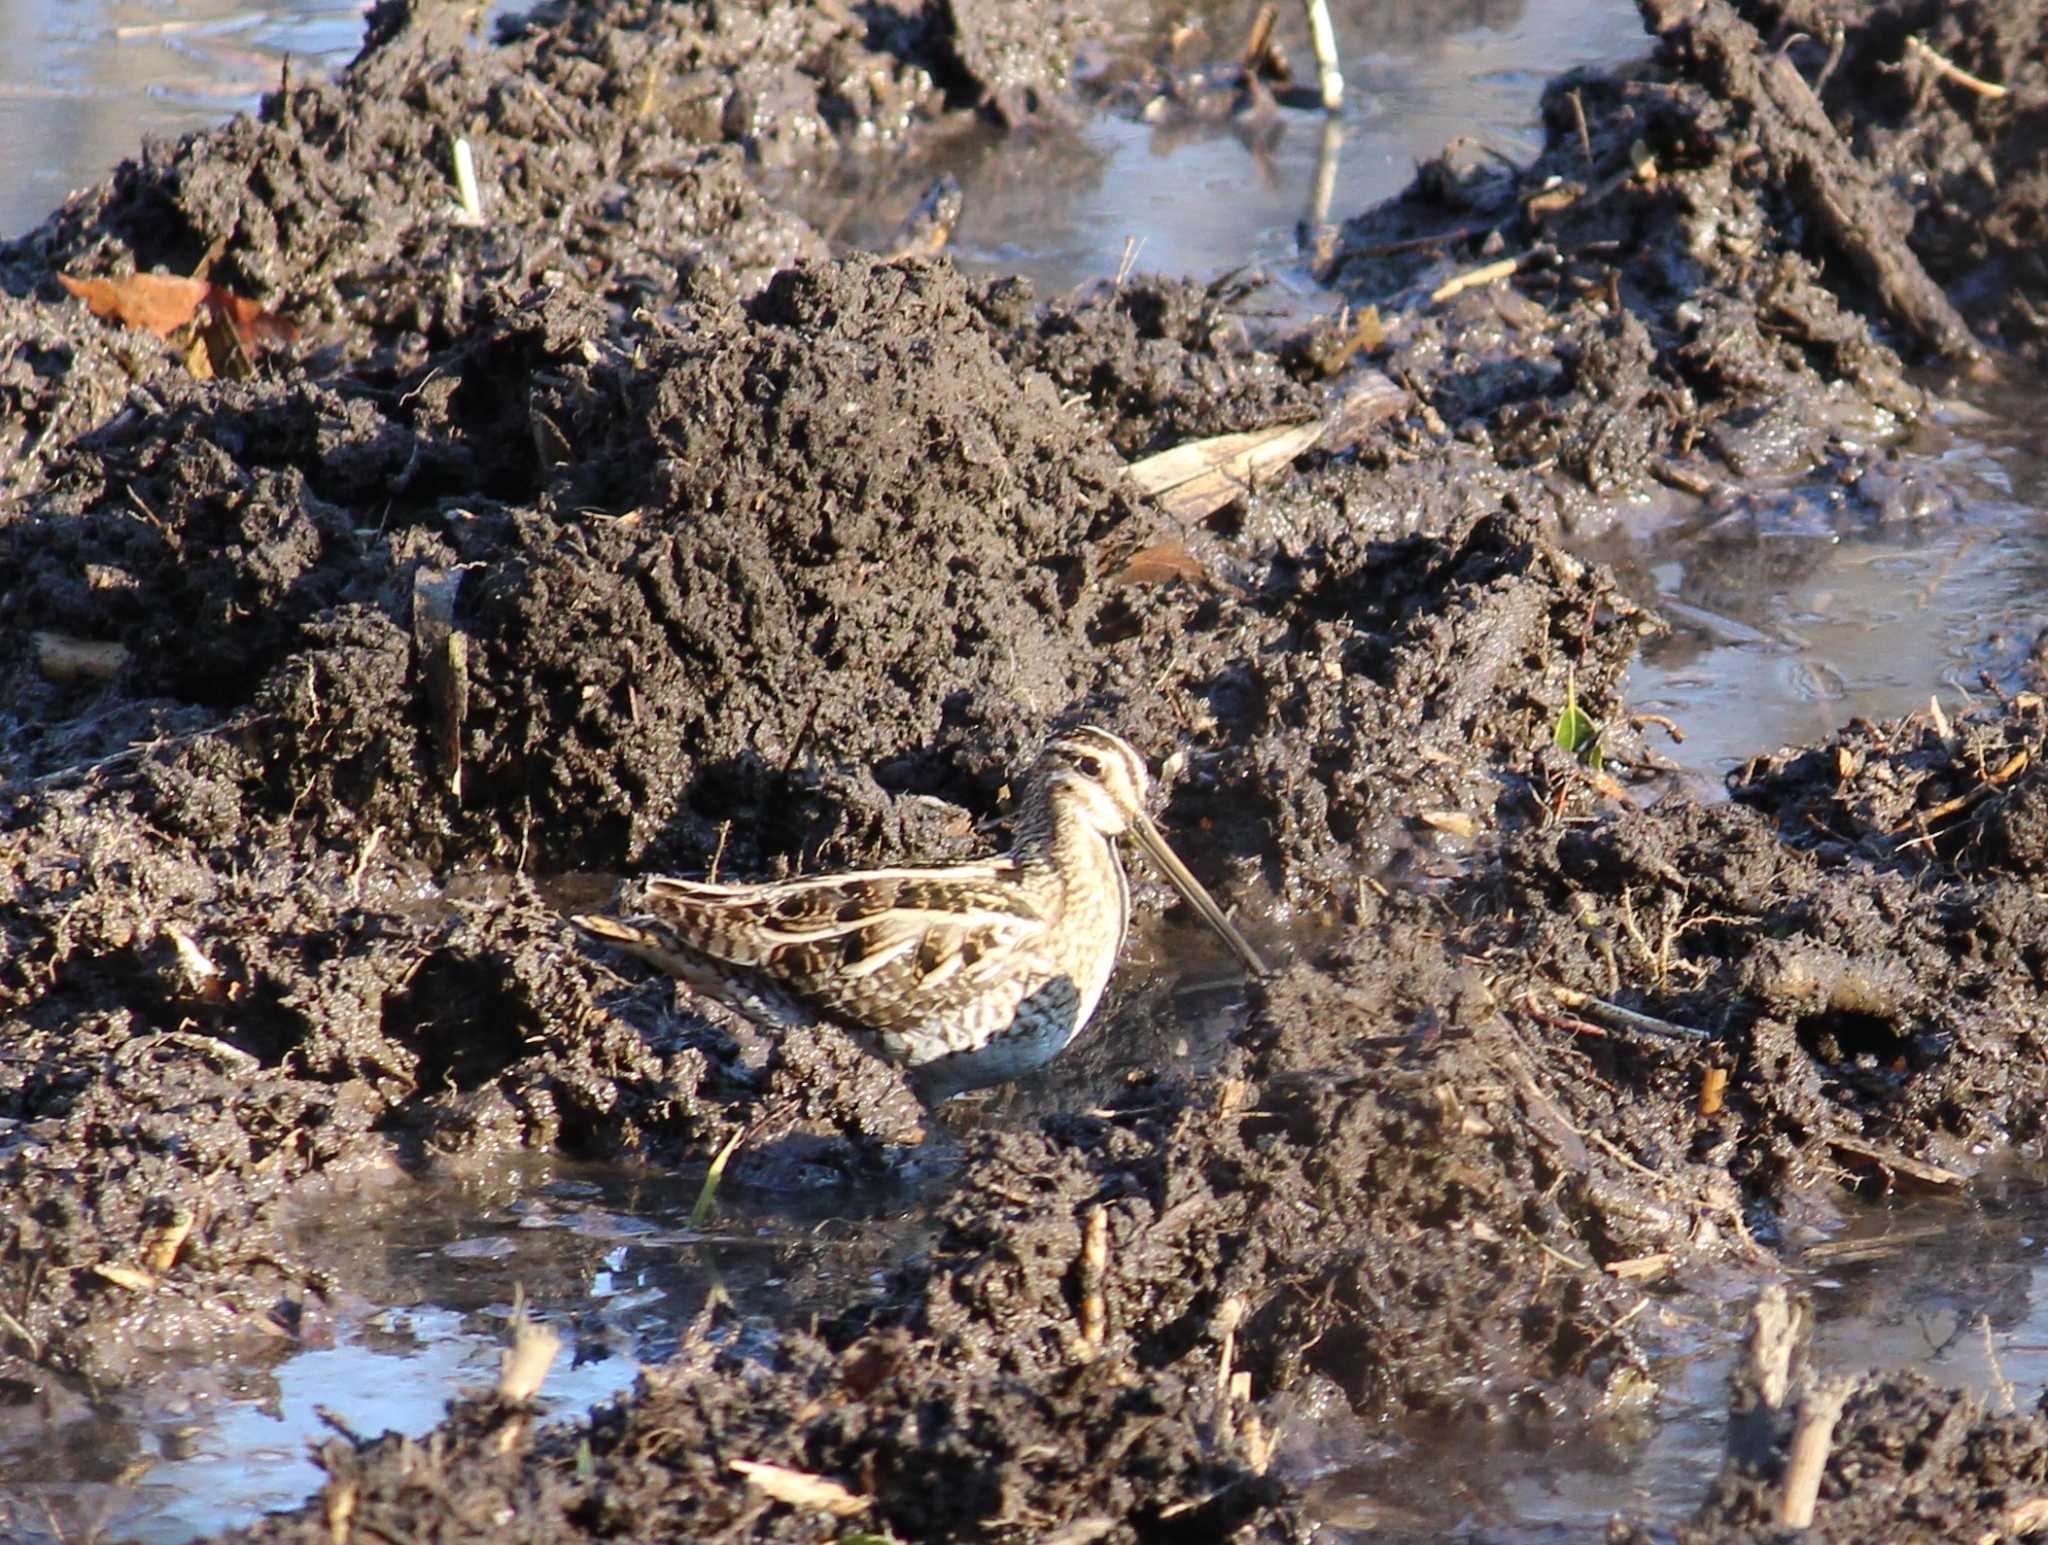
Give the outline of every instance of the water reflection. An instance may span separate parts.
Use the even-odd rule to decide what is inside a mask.
[[[2048,514],[2014,497],[2015,488],[2041,484],[2040,454],[1987,429],[1966,442],[1938,434],[1906,449],[1887,481],[1911,485],[1902,497],[1879,502],[1821,483],[1751,489],[1694,528],[1603,540],[1590,550],[1619,568],[1629,589],[1672,623],[1670,635],[1646,644],[1629,675],[1630,710],[1669,715],[1682,725],[1688,740],[1665,753],[1691,772],[1695,790],[1718,796],[1722,774],[1761,752],[1823,740],[1852,717],[1886,718],[1921,709],[1937,691],[1951,714],[1987,696],[1986,675],[2005,689],[2023,688],[2036,640],[2048,624]]]
[[[1251,134],[1224,120],[1157,125],[1112,113],[1022,145],[969,135],[911,165],[848,165],[814,184],[793,176],[773,191],[851,246],[880,243],[941,171],[959,178],[966,203],[951,251],[967,267],[1031,277],[1045,294],[1116,276],[1131,238],[1142,270],[1207,278],[1236,267],[1262,266],[1297,293],[1312,290],[1301,256],[1301,227],[1319,224],[1318,209],[1341,219],[1404,189],[1420,163],[1462,134],[1524,161],[1541,146],[1536,107],[1544,82],[1562,69],[1639,57],[1649,47],[1633,6],[1620,0],[1536,0],[1406,8],[1342,0],[1332,6],[1349,90],[1341,120],[1333,124],[1314,106],[1286,107]],[[1175,57],[1192,62],[1233,58],[1255,7],[1216,3],[1172,15],[1202,29]],[[1134,12],[1127,26],[1081,64],[1091,91],[1115,94],[1114,72],[1163,48],[1164,34]],[[1280,38],[1304,79],[1313,74],[1301,10],[1282,6]]]
[[[332,70],[354,55],[367,0],[294,0],[289,6],[257,7],[220,0],[183,0],[175,7],[130,0],[28,0],[0,8],[0,144],[7,145],[9,176],[0,179],[0,235],[11,237],[31,228],[73,191],[94,181],[136,151],[144,135],[176,135],[220,121],[236,111],[253,108],[260,94],[275,87],[287,56],[302,73]]]
[[[1740,1354],[1754,1281],[1692,1282],[1684,1294],[1663,1301],[1641,1321],[1659,1391],[1653,1407],[1589,1426],[1432,1429],[1368,1426],[1351,1419],[1339,1399],[1297,1401],[1283,1433],[1282,1459],[1307,1489],[1328,1538],[1391,1541],[1476,1537],[1503,1545],[1599,1538],[1616,1515],[1669,1532],[1700,1506],[1722,1463],[1729,1373]],[[2035,1402],[2048,1377],[2048,1174],[2026,1172],[1980,1180],[1966,1196],[1843,1206],[1839,1228],[1790,1261],[1792,1287],[1810,1296],[1814,1306],[1813,1365],[1828,1372],[1918,1370],[1939,1383],[1969,1388],[1998,1411]],[[1838,1206],[1833,1194],[1815,1198],[1826,1213]]]
[[[453,1394],[493,1385],[515,1300],[562,1335],[563,1349],[540,1394],[544,1411],[569,1418],[630,1387],[641,1365],[664,1360],[714,1296],[733,1307],[741,1343],[873,1294],[887,1270],[926,1247],[928,1201],[920,1192],[873,1187],[809,1205],[727,1191],[704,1228],[689,1226],[703,1177],[520,1156],[327,1198],[303,1208],[289,1239],[295,1254],[318,1262],[336,1285],[331,1302],[308,1304],[298,1337],[251,1356],[169,1359],[131,1390],[95,1401],[54,1389],[49,1410],[13,1411],[14,1424],[0,1427],[0,1473],[45,1477],[43,1484],[0,1492],[0,1538],[27,1539],[109,1535],[167,1545],[247,1522],[262,1510],[298,1506],[322,1481],[306,1450],[340,1424],[361,1435],[430,1430]]]

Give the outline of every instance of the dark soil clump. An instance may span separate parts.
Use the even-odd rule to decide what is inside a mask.
[[[2048,335],[2048,273],[2038,258],[2048,186],[2044,171],[2043,105],[2048,99],[2048,68],[2042,53],[2045,14],[2037,4],[1829,4],[1801,2],[1745,6],[1751,23],[1815,83],[1823,104],[1858,158],[1879,169],[1909,208],[1910,244],[1980,336],[2037,365]]]

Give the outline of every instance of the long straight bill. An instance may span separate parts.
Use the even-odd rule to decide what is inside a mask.
[[[1203,919],[1219,934],[1256,978],[1271,974],[1262,958],[1228,918],[1210,894],[1172,851],[1150,819],[1141,813],[1133,823],[1131,832],[1150,859]]]

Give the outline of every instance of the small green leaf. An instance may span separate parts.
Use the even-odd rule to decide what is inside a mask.
[[[1600,770],[1605,762],[1600,743],[1600,728],[1576,704],[1575,675],[1568,672],[1566,705],[1558,717],[1554,732],[1554,743],[1561,749],[1575,756],[1594,770]]]

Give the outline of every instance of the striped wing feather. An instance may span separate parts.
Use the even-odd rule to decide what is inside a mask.
[[[833,1018],[891,1036],[919,1025],[952,1020],[1006,1022],[1020,999],[1043,983],[1053,970],[1045,949],[1048,922],[1029,897],[1006,882],[1011,866],[994,862],[937,869],[881,871],[755,886],[726,886],[667,879],[649,881],[645,909],[682,943],[714,959],[768,974],[788,992]]]

